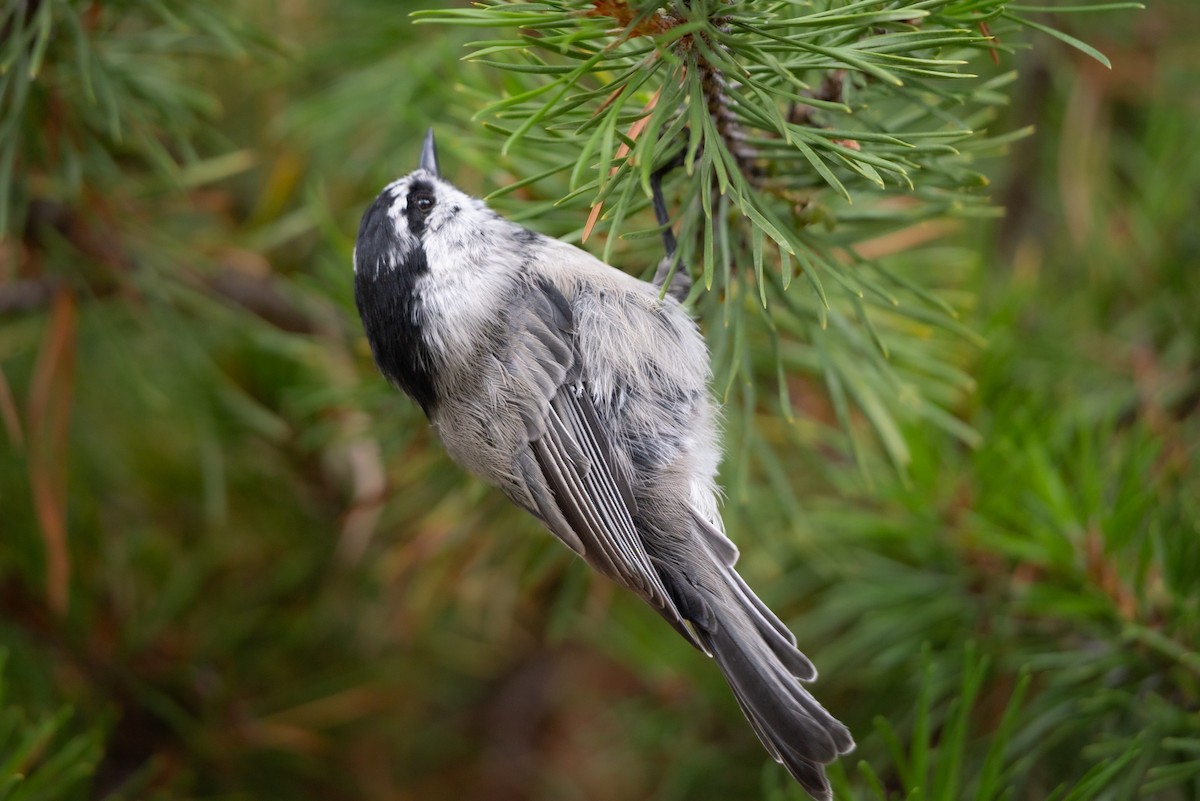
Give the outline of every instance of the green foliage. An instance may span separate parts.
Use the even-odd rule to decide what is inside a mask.
[[[98,726],[85,733],[63,736],[64,729],[72,717],[72,711],[65,707],[52,714],[33,714],[10,698],[4,672],[7,652],[0,650],[0,799],[7,801],[45,801],[84,797],[85,783],[93,773],[102,751],[103,734]]]
[[[726,401],[754,352],[773,355],[781,411],[790,414],[786,376],[813,374],[823,381],[846,431],[853,413],[865,415],[895,466],[903,471],[909,458],[897,419],[920,419],[973,443],[974,433],[944,408],[963,388],[963,378],[922,345],[934,334],[972,338],[953,307],[930,288],[929,277],[898,274],[860,248],[866,241],[939,220],[991,215],[980,163],[1026,132],[996,129],[997,115],[1016,72],[992,69],[988,59],[1011,50],[1023,26],[1065,36],[1044,25],[1012,15],[1007,0],[901,2],[723,3],[627,5],[623,2],[496,2],[472,8],[416,12],[416,20],[501,29],[507,37],[471,42],[473,63],[504,72],[501,97],[479,108],[474,117],[505,137],[500,152],[513,156],[514,172],[528,177],[497,190],[494,197],[566,174],[565,196],[551,201],[603,207],[608,236],[602,256],[611,262],[621,239],[645,239],[658,229],[637,229],[633,221],[648,201],[650,175],[664,163],[683,160],[674,188],[679,201],[680,268],[698,273],[706,296],[736,300],[705,306],[705,314],[723,322],[710,333]],[[1068,35],[1070,42],[1104,60],[1094,49]],[[1124,2],[1100,10],[1137,7]]]
[[[131,174],[143,169],[168,180],[180,180],[179,164],[196,158],[196,140],[212,133],[202,125],[220,109],[216,94],[194,84],[189,75],[211,58],[247,58],[258,42],[213,4],[152,0],[100,4],[73,0],[6,3],[0,20],[0,110],[0,229],[9,230],[10,215],[23,222],[30,198],[47,193],[79,200],[87,192],[102,192],[127,183]]]
[[[675,799],[800,798],[799,791],[760,749],[717,672],[647,610],[593,577],[524,515],[450,466],[418,412],[377,378],[354,315],[348,259],[359,214],[383,184],[411,168],[425,127],[436,125],[447,175],[527,225],[579,241],[596,200],[602,215],[586,247],[633,272],[649,272],[663,255],[646,201],[648,172],[682,153],[667,182],[684,268],[698,279],[692,302],[711,344],[726,415],[726,516],[749,580],[790,625],[822,671],[814,690],[860,740],[835,776],[839,798],[1181,800],[1200,796],[1200,429],[1200,320],[1193,308],[1200,293],[1200,150],[1195,144],[1197,10],[1186,0],[1131,14],[1127,3],[1088,4],[1100,16],[991,0],[748,2],[643,6],[547,2],[420,10],[385,0],[270,4],[48,1],[7,4],[0,39],[0,151],[6,212],[0,262],[0,640],[8,654],[0,697],[0,793],[13,798],[319,798]]]
[[[911,799],[946,799],[971,798],[990,801],[1004,797],[1012,787],[1014,767],[1007,759],[1011,735],[1031,679],[1027,673],[1020,676],[994,730],[978,758],[969,760],[967,751],[972,739],[971,717],[978,712],[975,701],[988,673],[986,661],[978,658],[972,645],[968,644],[964,657],[960,690],[946,699],[935,699],[938,683],[935,678],[930,650],[926,647],[922,661],[922,679],[917,697],[912,742],[906,746],[890,723],[882,717],[876,719],[875,726],[889,751],[905,797]],[[881,778],[866,761],[858,765],[872,797],[884,801],[888,796]],[[852,793],[843,776],[840,791],[849,798]]]
[[[988,215],[979,160],[999,151],[1014,135],[989,129],[1015,73],[973,74],[994,47],[985,24],[996,23],[1001,41],[1017,32],[1003,21],[1004,1],[967,4],[948,1],[923,3],[693,4],[639,9],[617,2],[595,6],[583,3],[490,3],[477,8],[417,12],[417,20],[516,30],[508,36],[469,44],[473,63],[504,72],[501,97],[477,110],[475,117],[504,137],[501,152],[512,156],[515,173],[530,177],[500,189],[498,195],[565,174],[565,197],[553,202],[603,206],[608,235],[602,257],[613,262],[619,241],[649,238],[657,229],[638,229],[634,221],[647,203],[651,173],[674,158],[684,161],[672,185],[678,199],[679,267],[696,273],[706,296],[736,301],[705,305],[705,315],[722,319],[710,336],[726,401],[754,353],[770,352],[778,376],[817,375],[826,385],[845,429],[855,411],[865,414],[897,468],[909,460],[896,417],[923,419],[971,441],[974,435],[938,403],[962,389],[959,376],[936,369],[918,344],[935,332],[971,336],[947,301],[928,291],[927,276],[913,280],[858,252],[861,243],[936,219]],[[785,379],[775,389],[784,413],[791,413]]]

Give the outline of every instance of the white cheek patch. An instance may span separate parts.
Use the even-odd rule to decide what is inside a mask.
[[[445,352],[464,361],[472,359],[481,342],[467,334],[490,326],[503,312],[502,305],[511,290],[513,279],[520,269],[522,256],[514,246],[512,234],[517,227],[500,220],[481,202],[452,189],[440,194],[439,206],[422,241],[431,275],[435,280],[423,282],[422,297],[429,313],[428,336],[445,347]]]

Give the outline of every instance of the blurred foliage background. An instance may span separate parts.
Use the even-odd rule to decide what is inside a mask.
[[[378,0],[251,2],[7,2],[0,27],[0,421],[0,798],[655,799],[801,798],[762,751],[715,670],[637,603],[594,577],[524,515],[450,465],[417,410],[376,376],[353,309],[349,257],[360,212],[384,183],[412,168],[425,126],[437,125],[445,172],[479,195],[546,172],[495,203],[533,227],[579,240],[596,187],[551,205],[587,179],[548,171],[565,152],[533,137],[500,155],[513,124],[472,118],[523,80],[486,63],[461,61],[466,43],[502,35],[461,26],[413,26],[409,4]],[[816,694],[856,732],[860,748],[833,771],[840,798],[1200,798],[1200,296],[1200,10],[1192,0],[1159,0],[1144,11],[1037,17],[1106,53],[1111,72],[1058,38],[1010,28],[975,62],[991,145],[970,163],[975,200],[945,204],[920,225],[886,213],[887,197],[850,211],[831,190],[799,209],[815,242],[848,238],[913,294],[956,311],[922,319],[870,314],[893,352],[866,356],[854,344],[872,327],[835,299],[823,334],[775,340],[765,323],[738,328],[760,285],[731,272],[693,300],[713,347],[727,414],[727,526],[743,549],[742,572],[791,626],[822,672]],[[588,245],[621,263],[650,266],[661,256],[654,237],[617,238],[611,218]],[[851,366],[892,363],[903,379],[837,393]],[[699,232],[680,243],[697,276],[719,263]],[[698,214],[693,176],[678,175],[670,199]],[[638,192],[616,204],[650,229]],[[797,280],[789,295],[814,305],[817,290]],[[1008,213],[987,219],[984,199]]]

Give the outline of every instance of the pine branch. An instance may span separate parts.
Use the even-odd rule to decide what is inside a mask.
[[[934,380],[891,358],[914,329],[962,337],[967,330],[919,277],[889,280],[855,251],[860,243],[943,217],[987,214],[986,179],[968,165],[1006,141],[981,134],[1004,96],[965,67],[981,57],[991,58],[994,40],[966,20],[995,19],[1005,0],[982,0],[968,13],[949,0],[915,4],[877,3],[760,6],[753,3],[666,3],[637,8],[619,0],[590,5],[560,0],[537,4],[494,0],[475,9],[417,12],[417,21],[516,29],[515,36],[474,42],[471,60],[481,68],[506,71],[509,93],[478,111],[488,128],[507,137],[502,149],[528,178],[515,184],[523,189],[567,177],[564,202],[585,201],[595,210],[583,233],[588,235],[602,206],[608,235],[602,258],[614,260],[619,243],[643,240],[652,230],[625,230],[648,206],[651,173],[682,151],[687,174],[670,179],[679,217],[680,264],[693,273],[709,297],[723,298],[714,350],[724,355],[722,385],[732,386],[752,350],[765,345],[759,324],[745,325],[747,310],[731,298],[755,298],[770,314],[754,316],[771,328],[776,376],[813,372],[845,400],[844,425],[855,408],[865,413],[897,467],[907,461],[897,418],[921,417],[970,440],[969,430],[925,397],[954,397]],[[788,342],[810,343],[822,355],[815,363],[798,358]],[[752,332],[723,342],[719,339],[733,331]],[[798,277],[808,293],[789,289]]]
[[[33,2],[8,3],[0,14],[0,121],[0,231],[10,232],[22,226],[28,205],[40,199],[31,184],[62,186],[77,201],[88,189],[105,196],[105,189],[127,177],[134,162],[143,172],[169,180],[179,179],[180,167],[194,158],[197,138],[205,133],[202,121],[211,119],[219,107],[213,95],[197,89],[191,68],[204,61],[237,59],[263,46],[262,36],[239,28],[217,8],[175,0],[141,0],[119,5],[62,0]]]

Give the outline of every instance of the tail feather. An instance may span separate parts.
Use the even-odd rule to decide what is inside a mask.
[[[822,763],[818,763],[801,755],[793,748],[766,729],[756,717],[736,687],[731,682],[736,700],[755,733],[775,761],[782,764],[808,794],[818,801],[832,801],[832,791],[828,783]]]
[[[796,649],[790,631],[784,637],[782,625],[731,568],[727,592],[710,601],[710,619],[714,625],[698,631],[699,638],[720,667],[751,726],[772,757],[781,762],[808,793],[820,801],[831,798],[831,791],[823,767],[854,748],[854,742],[848,729],[825,710],[800,682],[816,678],[816,672],[809,660]]]
[[[693,511],[692,517],[713,560],[723,567],[723,577],[740,602],[750,613],[750,618],[766,643],[794,676],[803,681],[814,681],[817,677],[817,671],[809,659],[796,648],[796,640],[793,634],[772,611],[749,587],[734,568],[738,555],[737,547],[710,522]]]
[[[827,712],[802,684],[817,678],[817,671],[809,659],[797,649],[795,637],[734,570],[738,550],[720,530],[697,513],[692,512],[706,553],[703,568],[687,559],[651,557],[677,610],[689,623],[702,649],[716,660],[752,728],[771,756],[782,764],[814,799],[828,801],[832,794],[823,767],[856,747],[848,729]]]
[[[765,643],[772,652],[795,678],[806,682],[815,680],[818,674],[814,665],[802,652],[797,649],[795,637],[763,602],[755,594],[736,571],[731,568],[727,571],[732,587],[739,600],[751,612],[750,617]]]

